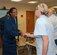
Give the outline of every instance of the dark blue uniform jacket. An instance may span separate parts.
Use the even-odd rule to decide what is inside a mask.
[[[3,45],[2,43],[3,49],[2,54],[5,55],[17,55],[17,53],[16,50],[17,52],[16,47],[16,41],[15,37],[20,35],[22,34],[18,32],[17,24],[14,19],[13,17],[5,15],[7,16],[3,17],[3,27],[4,25],[2,32],[2,41]]]

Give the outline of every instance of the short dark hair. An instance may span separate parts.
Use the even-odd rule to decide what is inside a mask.
[[[10,7],[9,13],[12,13],[13,9],[14,9],[18,10],[14,7],[12,7],[11,9]]]

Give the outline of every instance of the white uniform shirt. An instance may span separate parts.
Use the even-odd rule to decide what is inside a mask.
[[[49,16],[48,20],[49,18],[49,20],[53,25],[55,32],[54,30],[55,37],[53,38],[57,38],[57,15],[56,17],[53,13],[53,15]]]
[[[54,13],[53,15],[52,15],[48,18],[51,23],[53,24],[54,30],[54,37],[53,38],[54,40],[57,39],[57,15],[56,17]],[[55,45],[55,41],[54,44],[53,44],[55,48],[54,47],[55,55],[57,54],[57,46]]]
[[[53,44],[52,44],[54,41],[53,41],[53,33],[54,33],[54,30],[52,24],[48,21],[48,18],[45,16],[44,15],[41,16],[37,20],[35,25],[34,35],[36,37],[36,48],[37,48],[37,55],[42,55],[42,38],[41,35],[48,35],[48,38],[49,38],[49,46],[48,46],[48,52],[47,55],[55,55],[53,54],[55,52],[53,51]],[[51,43],[52,42],[52,43]]]

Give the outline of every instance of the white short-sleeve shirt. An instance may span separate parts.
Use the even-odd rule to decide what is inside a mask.
[[[51,14],[53,15],[49,16],[49,18],[48,18],[51,23],[53,24],[54,28],[54,36],[55,34],[54,39],[57,38],[57,16],[54,15],[56,14]]]
[[[54,51],[52,51],[53,46],[51,42],[53,42],[53,39],[52,41],[54,31],[53,27],[51,23],[51,22],[48,21],[48,17],[44,15],[41,15],[36,21],[34,32],[34,36],[36,37],[36,45],[37,51],[37,55],[42,55],[42,39],[41,35],[48,35],[49,40],[49,44],[48,51],[47,55],[53,55],[49,53]],[[51,49],[51,47],[52,47],[52,48]]]
[[[56,14],[52,14],[52,15],[48,17],[50,18],[48,18],[51,23],[53,24],[54,30],[54,37],[53,38],[54,40],[57,39],[57,16],[54,15]],[[55,48],[53,49],[55,49],[54,52],[55,50],[55,55],[57,54],[57,47],[54,41],[54,44],[53,44]]]

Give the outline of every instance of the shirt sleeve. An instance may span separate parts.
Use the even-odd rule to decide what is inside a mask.
[[[41,22],[36,21],[34,33],[34,36],[45,35],[49,34],[47,32],[47,28],[44,22],[41,21]]]

